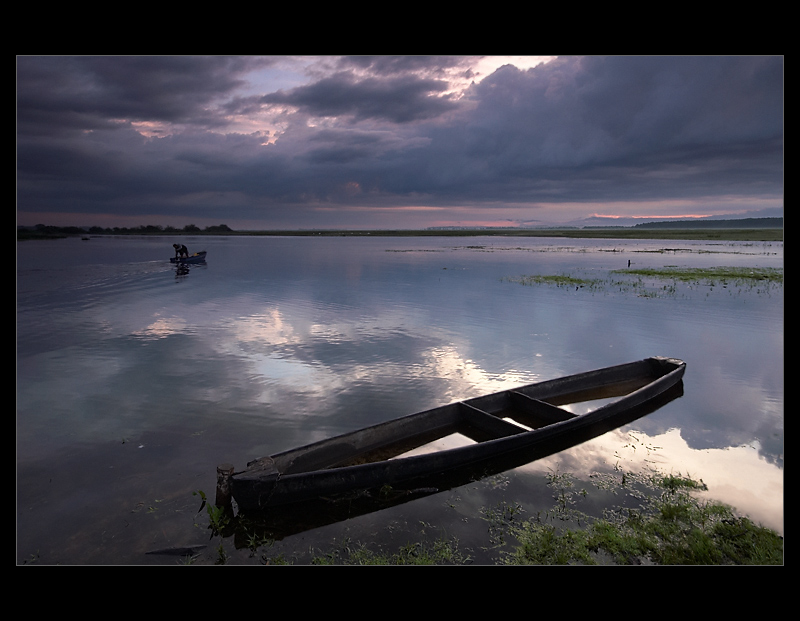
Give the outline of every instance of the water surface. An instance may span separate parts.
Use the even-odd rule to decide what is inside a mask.
[[[783,532],[783,286],[742,283],[691,284],[661,289],[663,282],[632,289],[608,283],[622,278],[612,270],[639,267],[783,266],[783,243],[759,243],[473,238],[93,237],[17,244],[17,562],[62,563],[173,563],[143,553],[156,548],[209,542],[194,490],[214,494],[216,464],[228,461],[241,468],[248,460],[408,413],[518,385],[656,355],[679,357],[688,362],[683,397],[632,425],[571,450],[506,474],[503,485],[486,484],[440,494],[319,533],[323,537],[364,535],[366,528],[384,528],[394,520],[440,522],[467,540],[486,531],[479,518],[481,504],[512,497],[534,510],[549,498],[539,474],[553,468],[583,476],[616,465],[659,468],[703,478],[712,497],[736,506],[755,520]],[[523,286],[512,278],[532,274],[571,274],[607,282],[599,287]],[[175,240],[208,253],[208,263],[180,270],[168,262]],[[304,547],[310,534],[282,543]]]

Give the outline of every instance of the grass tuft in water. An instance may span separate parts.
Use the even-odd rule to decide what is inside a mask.
[[[614,270],[614,273],[618,273],[688,282],[694,282],[706,284],[725,284],[729,282],[741,282],[766,281],[777,284],[783,284],[783,269],[777,268],[733,267],[685,268],[671,266],[659,268],[643,268]]]
[[[746,517],[737,516],[732,508],[717,502],[704,502],[697,494],[707,489],[704,484],[689,477],[654,473],[646,476],[622,474],[618,483],[609,487],[607,478],[598,485],[617,493],[626,488],[625,495],[638,501],[638,506],[609,509],[603,518],[595,519],[572,508],[568,515],[561,512],[561,518],[541,520],[541,515],[509,530],[519,543],[504,557],[505,564],[571,564],[592,565],[600,563],[612,564],[699,565],[783,565],[783,538],[773,531],[755,524]],[[550,484],[555,486],[556,516],[565,496],[571,504],[575,497],[569,479],[552,477]]]
[[[583,289],[592,293],[603,292],[615,292],[648,298],[673,297],[679,294],[679,285],[683,285],[683,290],[690,290],[697,285],[727,289],[730,293],[755,290],[758,294],[769,293],[773,287],[783,287],[783,268],[733,267],[693,268],[683,268],[675,266],[667,266],[659,268],[630,268],[609,271],[616,277],[604,278],[584,278],[567,274],[545,275],[526,275],[502,278],[502,282],[512,282],[528,286],[541,285],[555,286],[560,288]]]
[[[352,544],[348,541],[337,550],[312,558],[312,564],[317,565],[461,565],[469,562],[469,557],[461,551],[457,540],[438,539],[432,542],[414,542],[402,545],[396,553],[375,552],[371,550],[364,544]]]
[[[562,287],[573,287],[577,288],[590,287],[596,287],[604,282],[600,279],[591,279],[583,278],[567,275],[525,275],[517,277],[507,277],[502,279],[503,281],[512,282],[528,286],[540,284],[544,284]]]

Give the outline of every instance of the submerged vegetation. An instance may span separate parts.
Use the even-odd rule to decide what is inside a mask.
[[[569,474],[552,472],[546,477],[554,502],[552,507],[528,516],[519,504],[504,503],[482,510],[481,517],[486,523],[487,542],[481,550],[466,548],[456,537],[441,535],[441,529],[423,523],[417,540],[399,544],[395,549],[387,550],[381,544],[346,539],[323,550],[310,549],[293,554],[275,550],[275,541],[245,533],[249,557],[264,565],[304,564],[317,565],[465,565],[474,563],[477,551],[497,565],[783,565],[783,538],[775,531],[756,524],[727,505],[701,498],[707,487],[703,482],[692,477],[652,471],[633,473],[617,469],[610,473],[592,475],[590,480],[597,493],[610,495],[616,502],[596,516],[582,510],[582,503],[590,504],[593,494]],[[233,556],[225,550],[223,534],[232,537],[229,523],[222,529],[210,511],[209,530],[221,541],[212,553],[216,564],[231,562]],[[200,560],[197,554],[190,561]]]
[[[386,553],[381,551],[377,552],[370,550],[367,545],[360,543],[354,544],[348,541],[326,553],[314,557],[311,562],[314,565],[461,565],[470,563],[470,556],[459,549],[459,541],[441,538],[429,543],[414,542],[403,545],[395,552]]]
[[[568,475],[551,474],[550,483],[555,491],[556,504],[551,512],[507,527],[517,543],[502,557],[505,564],[567,564],[742,565],[783,565],[783,538],[773,531],[755,524],[748,518],[736,515],[735,510],[721,503],[703,501],[699,495],[708,488],[692,477],[654,472],[637,476],[625,472],[598,478],[597,487],[607,486],[628,501],[622,506],[606,510],[603,518],[593,518],[576,508],[580,498],[586,496],[586,490],[574,490],[575,479]]]
[[[540,284],[545,284],[558,287],[581,288],[587,287],[594,288],[598,288],[603,285],[606,281],[599,279],[593,279],[581,278],[569,275],[523,275],[525,276],[503,278],[503,280],[529,286]]]

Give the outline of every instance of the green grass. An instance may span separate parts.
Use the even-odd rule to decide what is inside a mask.
[[[722,284],[742,282],[767,282],[779,284],[783,284],[783,268],[727,267],[699,268],[686,268],[674,267],[623,269],[612,271],[616,273],[670,280],[708,284]]]
[[[783,565],[783,538],[773,531],[755,524],[746,517],[738,516],[732,508],[721,503],[702,500],[701,493],[708,490],[702,482],[689,477],[651,473],[638,476],[622,473],[609,486],[607,477],[598,484],[637,501],[606,511],[605,517],[597,518],[581,513],[576,507],[585,490],[575,491],[572,476],[552,475],[550,483],[555,489],[556,507],[549,513],[510,527],[509,531],[518,542],[504,557],[505,564],[578,565],[610,564],[623,565]]]
[[[614,292],[634,295],[647,298],[664,297],[673,297],[690,290],[696,285],[728,289],[731,294],[754,290],[758,293],[769,293],[773,287],[783,287],[783,268],[733,267],[685,268],[674,266],[667,266],[658,268],[634,268],[611,270],[609,278],[586,278],[568,274],[540,275],[527,275],[501,278],[502,282],[511,282],[527,286],[544,285],[575,290],[581,289],[591,292]],[[680,290],[678,285],[685,285]]]
[[[627,472],[617,469],[612,472],[592,475],[586,483],[569,474],[552,472],[547,477],[553,500],[552,506],[528,515],[519,503],[500,503],[496,506],[482,509],[478,517],[487,524],[485,545],[480,548],[498,565],[783,565],[784,539],[775,531],[756,524],[727,505],[704,499],[707,488],[702,480],[678,474],[665,474],[654,470]],[[325,550],[308,550],[303,565],[467,565],[474,562],[474,550],[464,548],[459,541],[432,524],[420,523],[422,528],[405,543],[385,546],[372,539],[374,534],[362,533],[369,539],[334,541]],[[288,565],[300,562],[298,557],[271,549],[276,542],[263,538],[247,540],[250,558],[258,557],[262,565]],[[223,546],[226,536],[206,563],[224,564],[233,560]],[[603,494],[598,504],[594,494]],[[192,564],[201,561],[197,556],[191,559]]]
[[[391,553],[370,550],[367,545],[361,543],[352,544],[348,541],[344,545],[325,554],[316,556],[312,560],[312,565],[421,565],[425,566],[440,565],[462,565],[468,563],[469,557],[459,549],[457,540],[438,539],[432,542],[412,542],[401,546],[397,552]]]
[[[517,277],[507,277],[502,279],[503,281],[512,282],[528,286],[543,284],[569,288],[581,288],[585,287],[594,288],[602,285],[604,281],[601,279],[591,279],[583,278],[567,275],[524,275]]]

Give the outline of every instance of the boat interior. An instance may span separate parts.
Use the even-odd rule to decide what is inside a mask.
[[[652,381],[653,377],[639,377],[593,388],[561,393],[545,399],[538,399],[523,393],[525,387],[467,400],[409,416],[272,456],[272,466],[283,475],[315,470],[356,465],[439,451],[524,433],[585,414],[628,394]]]

